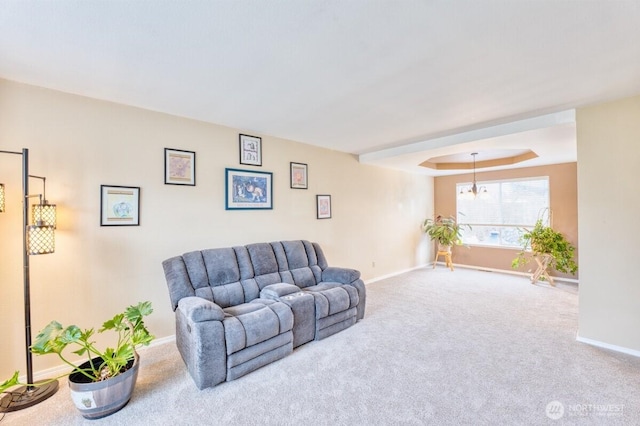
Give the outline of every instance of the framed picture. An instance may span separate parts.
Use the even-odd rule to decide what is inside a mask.
[[[140,207],[140,187],[101,185],[101,211],[100,226],[138,226],[140,223],[139,205]]]
[[[226,168],[225,173],[226,200],[225,207],[228,210],[245,209],[273,209],[272,182],[272,173],[268,172],[260,172]]]
[[[166,148],[165,149],[165,184],[195,186],[195,152]]]
[[[308,168],[307,164],[302,163],[290,162],[290,187],[294,189],[308,189]]]
[[[252,136],[241,134],[239,135],[240,153],[240,164],[249,165],[262,166],[262,159],[261,138],[259,137]]]
[[[331,195],[316,195],[317,203],[317,219],[327,219],[331,218]]]

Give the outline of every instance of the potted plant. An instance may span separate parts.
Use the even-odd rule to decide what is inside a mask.
[[[522,249],[511,263],[514,269],[529,263],[531,259],[535,260],[538,266],[531,279],[532,283],[536,282],[542,277],[548,280],[554,286],[553,278],[548,273],[548,269],[552,269],[563,273],[575,274],[577,270],[577,265],[574,259],[575,247],[567,241],[563,234],[554,230],[549,226],[544,224],[543,219],[538,219],[533,229],[527,230],[520,238]],[[527,255],[530,248],[531,256]]]
[[[98,333],[114,331],[116,340],[115,347],[108,347],[100,351],[91,340],[95,333],[95,328],[83,330],[74,325],[64,327],[56,321],[52,321],[39,333],[29,351],[36,355],[57,354],[61,360],[72,368],[70,372],[48,381],[31,384],[20,383],[18,370],[11,378],[0,385],[0,392],[17,385],[36,386],[44,384],[65,376],[69,376],[69,387],[73,401],[83,416],[90,419],[104,417],[117,411],[129,401],[134,388],[139,366],[139,357],[135,349],[142,345],[148,345],[154,338],[144,324],[143,317],[150,315],[154,311],[149,301],[127,307],[125,311],[104,322]],[[78,366],[68,361],[66,352],[73,348],[78,348],[71,353],[81,356],[86,356],[87,361]]]
[[[450,252],[453,245],[462,245],[462,227],[472,228],[468,225],[461,225],[457,223],[455,219],[451,216],[446,219],[439,215],[435,219],[427,218],[423,224],[423,230],[430,238],[438,243],[438,251],[446,251]]]

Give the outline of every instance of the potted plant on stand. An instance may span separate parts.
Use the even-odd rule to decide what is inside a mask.
[[[94,419],[107,416],[121,409],[129,400],[134,388],[139,367],[139,357],[135,349],[142,345],[148,345],[154,338],[144,324],[143,317],[150,315],[153,311],[150,302],[141,302],[134,306],[130,306],[104,323],[97,332],[114,331],[116,340],[115,347],[108,347],[100,351],[92,340],[95,334],[95,329],[81,329],[74,325],[64,327],[56,321],[52,321],[39,333],[30,349],[32,353],[38,355],[57,354],[61,360],[72,368],[70,372],[51,380],[56,380],[61,377],[69,376],[69,386],[72,399],[84,418]],[[37,384],[25,384],[19,382],[19,374],[17,370],[12,377],[0,385],[0,392],[17,385],[38,386],[48,382],[41,382]],[[78,348],[71,353],[81,356],[87,356],[87,361],[78,366],[70,362],[65,351],[71,347]]]
[[[453,217],[444,218],[439,215],[434,219],[428,218],[423,222],[423,231],[433,240],[437,242],[439,251],[451,251],[451,247],[454,245],[462,245],[462,227],[472,228],[468,225],[459,225]]]
[[[574,259],[575,247],[568,242],[562,234],[554,230],[549,226],[545,225],[542,219],[539,219],[532,230],[528,230],[521,236],[520,241],[522,245],[522,249],[511,263],[514,269],[526,264],[533,258],[536,262],[538,267],[531,277],[532,284],[537,282],[541,277],[547,280],[553,287],[555,284],[553,278],[549,275],[548,270],[552,269],[560,272],[574,274],[577,270],[577,265]]]
[[[423,230],[431,239],[437,243],[437,251],[434,263],[434,268],[438,257],[441,254],[445,256],[447,266],[453,270],[451,259],[451,249],[453,245],[462,245],[462,231],[463,227],[472,228],[468,225],[459,225],[453,217],[444,218],[439,215],[435,219],[427,218],[423,224]]]

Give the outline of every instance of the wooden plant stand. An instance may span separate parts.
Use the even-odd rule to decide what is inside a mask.
[[[552,277],[548,274],[547,270],[552,259],[552,256],[548,254],[533,255],[538,267],[531,277],[531,283],[534,284],[542,277],[549,282],[551,286],[555,286],[555,283]]]
[[[448,267],[453,271],[454,270],[452,261],[451,256],[451,252],[449,251],[442,251],[438,250],[433,264],[434,269],[435,269],[438,259],[440,256],[444,256],[446,265]]]

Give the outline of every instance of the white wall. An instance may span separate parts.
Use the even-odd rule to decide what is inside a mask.
[[[640,239],[640,229],[637,225],[640,202],[637,192],[640,162],[640,96],[577,110],[579,242],[580,246],[579,339],[640,355],[640,280],[638,274],[638,243]]]
[[[433,179],[361,164],[351,155],[259,134],[246,129],[234,129],[0,80],[0,150],[20,151],[23,147],[30,148],[31,174],[47,176],[47,197],[59,207],[55,254],[31,257],[32,322],[34,335],[52,319],[85,327],[98,326],[127,305],[149,299],[156,309],[148,324],[157,338],[174,334],[174,322],[160,261],[190,250],[289,239],[306,239],[320,243],[331,265],[358,268],[366,280],[408,269],[427,262],[431,258],[430,245],[419,230],[422,221],[433,214]],[[0,155],[0,180],[7,188],[7,212],[0,215],[0,330],[2,341],[0,353],[0,381],[18,369],[24,373],[24,342],[21,239],[20,156]],[[274,209],[269,211],[226,211],[224,205],[224,167],[273,171]],[[99,227],[100,184],[141,186],[140,227]],[[197,156],[197,187],[164,185],[164,147],[195,151]],[[238,133],[246,133],[263,137],[263,167],[240,166],[238,159]],[[309,164],[309,190],[289,189],[289,161]],[[315,194],[332,194],[333,219],[316,220]],[[34,357],[34,371],[59,365],[52,357]],[[31,194],[42,187],[39,180],[31,180]]]

